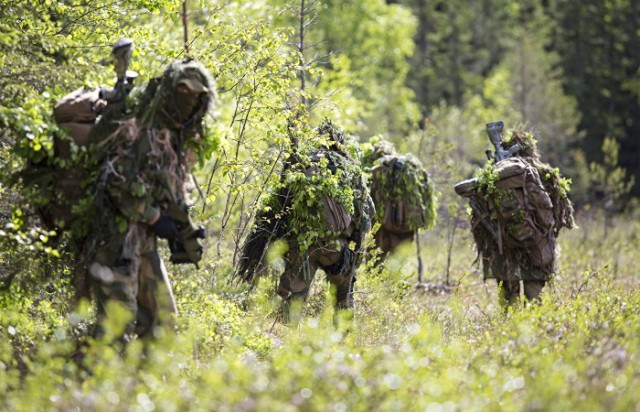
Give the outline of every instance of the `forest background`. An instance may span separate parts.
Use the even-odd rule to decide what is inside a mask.
[[[74,299],[73,265],[64,239],[53,244],[51,234],[40,226],[29,199],[10,178],[29,161],[52,155],[52,107],[59,98],[81,86],[111,85],[114,77],[109,56],[111,43],[122,36],[134,39],[132,69],[140,73],[139,84],[160,73],[169,61],[184,57],[182,2],[165,0],[99,1],[0,0],[0,388],[2,409],[191,410],[638,410],[640,396],[630,389],[639,384],[640,297],[637,292],[638,198],[640,111],[640,2],[633,0],[460,0],[340,1],[334,0],[188,1],[188,52],[210,70],[218,85],[217,109],[207,121],[206,150],[195,174],[203,194],[193,211],[209,232],[203,264],[198,268],[170,266],[180,311],[178,335],[161,339],[152,351],[135,342],[119,355],[108,345],[86,338],[93,314],[88,301]],[[356,317],[348,332],[334,325],[325,283],[317,282],[302,325],[291,329],[275,323],[274,279],[265,279],[253,293],[228,281],[260,197],[276,179],[283,155],[291,149],[286,127],[293,119],[314,126],[327,116],[363,143],[379,136],[423,160],[440,195],[437,228],[421,233],[422,285],[416,289],[418,267],[415,244],[398,254],[383,270],[365,266],[358,272]],[[495,285],[481,281],[467,224],[467,204],[451,188],[483,164],[489,143],[483,125],[496,120],[534,130],[544,159],[573,180],[571,195],[577,209],[579,229],[561,234],[561,269],[540,305],[504,315],[496,305]]]

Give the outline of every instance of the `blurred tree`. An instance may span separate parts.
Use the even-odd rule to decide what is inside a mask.
[[[552,47],[562,58],[561,63],[565,73],[563,81],[569,93],[577,98],[582,117],[580,128],[586,131],[584,148],[590,161],[602,161],[600,149],[604,136],[609,136],[618,140],[621,146],[620,165],[628,169],[636,178],[640,176],[640,165],[637,161],[640,150],[640,89],[638,79],[640,64],[640,0],[588,0],[579,2],[564,0],[547,1],[547,9],[552,20],[556,22],[552,32]],[[636,195],[640,189],[636,187]]]
[[[604,211],[604,234],[607,235],[610,224],[610,220],[612,215],[623,210],[625,203],[625,198],[632,188],[635,182],[634,176],[627,177],[627,172],[624,168],[620,167],[618,162],[620,149],[620,144],[614,139],[610,137],[605,137],[601,150],[604,157],[603,163],[592,162],[589,167],[591,182],[591,192],[596,205],[600,206]]]
[[[401,0],[398,2],[411,8],[418,19],[418,29],[415,36],[416,52],[411,60],[408,84],[416,93],[423,114],[426,115],[442,101],[454,105],[462,105],[466,94],[478,92],[482,86],[483,80],[495,64],[499,62],[505,50],[504,40],[508,38],[513,21],[509,18],[514,2],[507,0],[483,0],[471,2],[464,0],[453,0],[445,2],[438,0]]]
[[[504,58],[500,64],[509,73],[504,92],[511,98],[510,107],[519,114],[520,121],[532,128],[535,132],[539,149],[545,161],[566,171],[573,157],[567,155],[579,144],[581,135],[577,129],[580,119],[575,98],[566,94],[563,89],[562,81],[564,78],[562,70],[559,66],[559,58],[555,52],[546,50],[546,46],[549,42],[549,31],[553,24],[549,23],[542,7],[533,2],[526,8],[527,2],[521,2],[522,7],[518,13],[518,19],[522,24],[514,28],[508,41],[506,41],[507,48]]]
[[[308,67],[306,89],[314,98],[315,116],[323,117],[327,115],[351,131],[359,131],[365,137],[380,133],[390,134],[399,136],[406,132],[419,121],[420,116],[413,93],[404,83],[410,67],[406,59],[413,54],[413,37],[416,21],[407,8],[397,5],[386,5],[383,0],[369,0],[354,2],[347,2],[331,0],[321,1],[306,1],[307,15],[304,26],[300,26],[300,15],[299,4],[290,7],[288,18],[279,24],[296,27],[296,41],[299,37],[302,27],[305,31],[305,62]],[[280,4],[281,0],[273,1]]]

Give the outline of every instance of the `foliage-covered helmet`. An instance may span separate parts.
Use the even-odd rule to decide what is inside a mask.
[[[169,65],[161,77],[150,82],[145,91],[143,99],[147,104],[143,102],[140,107],[139,118],[142,124],[158,128],[174,130],[182,130],[185,137],[189,137],[202,134],[202,119],[212,107],[214,98],[216,97],[215,84],[206,68],[196,61],[176,61]]]
[[[520,149],[516,154],[517,156],[538,158],[539,156],[537,149],[537,142],[532,132],[526,131],[519,129],[513,129],[507,131],[504,136],[502,142],[502,147],[507,150],[516,144],[519,144]]]
[[[363,145],[364,150],[361,159],[362,167],[368,170],[373,167],[374,163],[379,159],[385,156],[395,156],[397,153],[392,143],[382,139],[380,137],[374,136],[371,140]]]
[[[345,137],[344,132],[340,129],[330,120],[325,120],[321,125],[317,127],[316,132],[321,136],[325,136],[329,139],[326,143],[327,148],[332,149],[330,148],[344,149],[346,141]]]

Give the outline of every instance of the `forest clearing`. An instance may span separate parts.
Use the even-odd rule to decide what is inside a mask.
[[[385,0],[258,0],[244,1],[110,0],[0,1],[0,394],[0,411],[43,411],[640,411],[640,354],[640,208],[638,202],[640,111],[640,5],[635,1]],[[457,193],[457,184],[474,178],[492,192],[498,155],[510,137],[492,147],[486,125],[495,124],[522,131],[547,167],[537,181],[553,180],[577,226],[559,233],[557,225],[544,234],[553,245],[553,273],[537,299],[518,299],[503,307],[497,282],[486,277],[477,248],[475,208]],[[387,142],[416,167],[422,200],[422,225],[381,263],[371,256],[383,223],[377,220],[365,157],[381,142]],[[90,101],[87,144],[80,144],[53,108],[90,92],[100,97]],[[342,237],[330,238],[335,260],[312,265],[305,248],[327,234],[316,211],[333,211]],[[302,257],[298,277],[282,288],[294,251]],[[252,255],[250,238],[269,226],[268,241]],[[118,238],[117,257],[99,255]],[[134,284],[118,290],[120,279],[136,272]],[[251,256],[250,272],[238,275],[247,254]],[[155,283],[135,283],[150,273],[160,276]],[[348,285],[349,298],[339,302],[340,288]],[[503,258],[503,234],[495,234],[497,245]],[[296,318],[282,318],[285,302]],[[302,197],[279,196],[292,187]],[[480,221],[500,223],[495,212]],[[96,140],[103,124],[113,128]],[[497,204],[509,197],[496,189]],[[338,283],[334,271],[351,283]],[[124,197],[126,209],[113,207]],[[148,321],[144,333],[134,328]],[[286,225],[286,236],[274,236]]]

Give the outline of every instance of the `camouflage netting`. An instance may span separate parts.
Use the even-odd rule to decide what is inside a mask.
[[[318,239],[329,239],[338,237],[346,227],[336,221],[345,220],[338,215],[347,214],[355,220],[356,229],[360,229],[366,216],[363,212],[366,202],[361,172],[353,160],[333,151],[320,151],[312,156],[311,160],[314,165],[306,168],[304,172],[298,172],[290,173],[286,180],[286,184],[292,192],[290,217],[287,221],[287,226],[296,237],[302,250],[306,249]],[[327,220],[326,204],[328,198],[332,206],[335,200],[339,211],[333,219]]]
[[[332,240],[344,235],[344,231],[352,221],[355,232],[367,231],[370,226],[368,207],[368,192],[362,176],[361,170],[353,159],[346,153],[344,134],[330,122],[326,122],[316,130],[322,140],[321,148],[307,155],[297,155],[298,162],[284,167],[279,186],[263,200],[252,231],[246,239],[236,276],[246,281],[252,281],[260,265],[271,240],[286,238],[296,240],[302,254],[318,240]]]
[[[31,160],[14,178],[22,181],[24,194],[37,209],[47,227],[64,231],[71,230],[73,237],[82,238],[87,230],[86,220],[91,221],[89,202],[99,170],[103,166],[104,156],[114,144],[114,139],[126,136],[123,140],[140,138],[142,131],[132,129],[147,126],[162,130],[180,131],[173,140],[173,151],[181,155],[184,148],[195,152],[199,150],[198,142],[202,134],[202,119],[210,110],[216,94],[214,82],[204,67],[195,61],[178,61],[169,65],[161,77],[153,79],[143,89],[135,89],[126,101],[127,111],[121,110],[121,102],[110,104],[91,131],[89,150],[80,150],[75,146],[69,147],[72,139],[64,133],[63,128],[51,123],[53,150],[43,151],[49,155],[37,162]],[[185,120],[181,120],[179,113],[180,97],[175,88],[180,84],[203,91],[190,116]],[[75,113],[66,113],[66,117],[60,120],[67,121]],[[63,154],[60,149],[62,142],[67,146]],[[186,153],[185,159],[193,158],[190,153]],[[130,120],[135,116],[137,121]],[[97,90],[91,91],[97,95]]]
[[[376,221],[385,226],[390,230],[399,232],[408,231],[413,232],[421,228],[431,228],[435,224],[436,216],[436,200],[434,190],[427,173],[418,159],[410,154],[404,155],[396,155],[392,154],[383,156],[376,160],[372,169],[370,181],[372,197],[376,206]]]
[[[191,183],[185,151],[186,144],[201,137],[203,119],[212,104],[215,93],[214,87],[206,69],[196,62],[173,62],[165,71],[162,77],[150,82],[142,93],[135,117],[120,122],[115,131],[94,144],[94,151],[104,157],[95,196],[95,202],[101,213],[112,213],[116,208],[109,204],[109,198],[116,196],[120,206],[126,205],[130,209],[139,206],[141,199],[145,199],[145,204],[165,207],[170,204],[179,203],[186,198],[186,186]],[[92,238],[97,239],[107,233],[123,232],[124,227],[94,227]],[[192,92],[190,102],[182,101],[176,87],[186,81]],[[146,220],[152,217],[139,215],[142,211],[128,210],[127,214]],[[118,217],[115,221],[126,222],[125,217]]]
[[[287,208],[284,206],[289,203],[290,191],[286,187],[281,187],[278,191],[269,195],[262,203],[255,217],[253,228],[247,237],[243,245],[237,268],[234,275],[237,278],[250,283],[263,272],[262,264],[269,245],[273,241],[282,238],[285,234],[286,230],[285,223],[287,215]]]
[[[177,202],[176,196],[185,197],[185,186],[187,182],[188,170],[186,165],[180,161],[173,144],[172,133],[166,129],[159,130],[146,126],[140,125],[138,120],[134,118],[121,123],[116,132],[101,143],[102,149],[107,155],[95,192],[93,213],[99,213],[102,217],[99,221],[95,221],[90,234],[91,241],[87,245],[87,254],[90,259],[95,251],[96,242],[105,238],[114,239],[119,234],[126,232],[124,253],[132,259],[133,267],[138,263],[133,260],[138,254],[144,234],[138,225],[126,225],[127,220],[110,201],[115,200],[119,205],[127,204],[138,212],[140,199],[148,199],[146,203],[163,200],[166,204]],[[146,164],[141,170],[138,161],[142,155]],[[119,222],[117,226],[110,225],[114,221]],[[136,169],[135,176],[130,172]]]
[[[157,130],[142,125],[134,118],[123,122],[114,134],[105,140],[102,144],[105,151],[112,154],[106,163],[107,167],[104,173],[118,175],[117,171],[109,166],[115,163],[123,162],[130,157],[132,145],[142,139],[148,139],[148,149],[147,158],[149,164],[155,164],[164,169],[162,173],[168,176],[167,187],[181,187],[184,183],[187,172],[186,165],[180,163],[178,155],[173,147],[171,134],[167,129]],[[138,178],[140,182],[146,183],[151,180],[151,176],[146,176],[149,172],[139,174]]]

